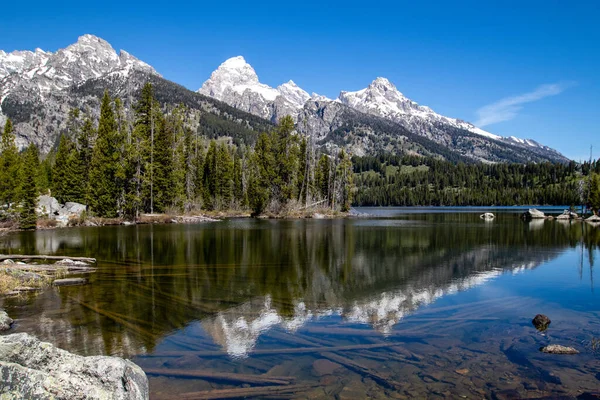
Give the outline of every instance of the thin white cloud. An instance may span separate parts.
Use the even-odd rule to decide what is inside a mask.
[[[478,119],[475,125],[481,127],[513,119],[517,116],[518,112],[522,109],[524,104],[540,100],[546,97],[557,95],[561,93],[568,88],[575,84],[572,82],[561,82],[563,83],[545,84],[541,85],[534,90],[530,92],[515,96],[505,98],[491,104],[485,106],[477,110]]]

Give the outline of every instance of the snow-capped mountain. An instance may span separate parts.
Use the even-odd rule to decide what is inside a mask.
[[[291,81],[276,88],[271,87],[260,82],[254,68],[239,56],[227,60],[216,69],[198,92],[213,97],[241,110],[252,113],[275,122],[285,115],[290,115],[298,122],[302,121],[298,128],[305,133],[310,134],[318,140],[323,141],[343,125],[348,113],[342,105],[358,112],[392,121],[411,133],[415,134],[447,147],[457,146],[457,142],[461,141],[462,153],[468,157],[483,161],[496,161],[500,160],[484,148],[492,141],[491,147],[508,145],[526,152],[531,151],[546,158],[565,161],[564,157],[555,151],[532,140],[519,139],[513,136],[506,138],[483,130],[468,122],[438,114],[428,107],[420,105],[403,95],[387,78],[378,77],[368,87],[354,92],[342,91],[337,99],[333,100],[316,94],[310,95]],[[374,149],[372,143],[354,143],[352,149],[355,154],[366,154]],[[363,130],[362,135],[377,134],[371,129]],[[520,157],[517,159],[527,159],[528,156]],[[475,139],[467,137],[475,134]],[[340,112],[346,116],[340,118]],[[537,156],[530,156],[532,161]],[[496,153],[502,152],[497,148]]]
[[[500,139],[503,137],[482,130],[467,122],[451,118],[446,117],[436,113],[430,108],[426,106],[422,106],[406,97],[386,78],[378,77],[366,88],[355,92],[342,91],[337,99],[343,103],[357,110],[370,114],[379,116],[403,124],[415,120],[423,120],[427,121],[431,124],[440,123],[446,124],[494,139]]]
[[[118,55],[109,43],[102,39],[92,35],[87,34],[78,38],[77,42],[55,53],[47,52],[37,48],[35,52],[27,51],[15,51],[11,53],[0,52],[0,77],[1,97],[5,97],[20,86],[24,86],[38,91],[42,96],[50,92],[60,90],[72,85],[116,71],[121,71],[125,72],[136,69],[155,74],[158,73],[150,66],[122,50]]]
[[[308,93],[299,87],[292,80],[275,88],[259,82],[259,78],[251,65],[241,56],[228,59],[217,68],[197,92],[215,98],[242,110],[273,121],[284,115],[291,115],[295,118],[298,112],[311,97]]]
[[[503,138],[480,129],[466,122],[442,116],[406,98],[387,79],[379,78],[366,88],[355,92],[343,92],[334,100],[314,93],[310,95],[291,80],[274,88],[260,82],[255,70],[241,57],[230,58],[218,67],[197,93],[162,78],[154,68],[123,50],[117,53],[107,41],[92,35],[83,35],[73,44],[54,52],[37,49],[33,51],[0,51],[0,126],[9,116],[15,125],[18,146],[22,148],[33,141],[44,153],[55,147],[59,134],[65,130],[68,111],[74,107],[96,115],[99,109],[98,98],[106,88],[111,95],[121,97],[128,108],[145,82],[151,82],[155,87],[157,96],[163,104],[185,104],[196,117],[208,113],[214,116],[202,120],[204,124],[211,123],[210,132],[221,136],[244,135],[244,140],[251,144],[256,131],[269,130],[282,116],[291,115],[296,122],[298,131],[311,136],[321,146],[331,150],[343,147],[358,155],[388,152],[437,156],[452,160],[476,160],[486,162],[568,161],[559,153],[534,141],[515,138]]]
[[[62,105],[53,103],[60,98],[64,103],[69,98],[68,89],[93,79],[97,79],[112,74],[127,76],[134,70],[148,74],[158,75],[154,68],[123,50],[117,53],[107,41],[92,35],[87,34],[78,38],[77,42],[53,53],[37,49],[33,51],[14,51],[10,53],[0,50],[0,124],[9,115],[20,125],[17,131],[17,142],[22,148],[28,141],[33,141],[46,151],[52,142],[48,137],[48,131],[36,129],[33,125],[46,125],[41,120],[36,123],[24,120],[23,114],[42,109],[55,109],[60,114]],[[53,115],[59,119],[61,115]]]

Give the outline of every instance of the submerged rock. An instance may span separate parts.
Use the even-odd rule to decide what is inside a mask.
[[[0,337],[0,393],[11,399],[110,399],[119,400],[148,399],[149,395],[148,381],[145,374],[140,367],[129,361],[114,357],[97,356],[91,357],[82,357],[57,348],[49,343],[42,342],[27,334],[21,333]]]
[[[83,285],[87,284],[87,279],[83,278],[65,278],[63,279],[58,279],[54,280],[53,285],[56,286],[68,286],[79,285]]]
[[[0,332],[3,331],[9,330],[14,321],[11,319],[5,311],[0,311]]]
[[[540,351],[551,354],[579,354],[579,351],[571,347],[568,347],[560,345],[549,345],[544,347],[540,348]]]
[[[313,362],[313,368],[315,375],[319,376],[330,375],[334,373],[343,366],[327,359],[319,359]]]
[[[533,318],[532,323],[537,330],[540,331],[545,331],[549,326],[551,322],[551,321],[547,316],[542,314],[538,314]]]

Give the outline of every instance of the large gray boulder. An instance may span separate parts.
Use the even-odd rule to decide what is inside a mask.
[[[569,220],[578,218],[578,214],[569,210],[565,210],[562,214],[556,217],[557,220]]]
[[[14,321],[11,319],[5,311],[0,310],[0,332],[8,330],[11,326]]]
[[[86,205],[74,202],[66,202],[62,209],[60,211],[61,214],[65,214],[71,216],[80,216],[86,209]]]
[[[57,199],[53,197],[47,195],[43,195],[38,197],[36,211],[37,215],[42,215],[51,216],[56,215],[60,211],[61,207]]]
[[[541,219],[545,218],[545,214],[543,212],[536,209],[529,209],[528,211],[523,214],[523,218],[528,220],[533,219]]]
[[[133,400],[149,398],[148,382],[145,374],[140,367],[129,361],[114,357],[97,356],[89,357],[78,356],[57,348],[49,343],[43,342],[25,333],[0,336],[0,399],[68,399],[87,400],[96,399]]]

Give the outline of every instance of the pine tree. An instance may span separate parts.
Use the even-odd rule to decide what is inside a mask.
[[[339,201],[342,213],[350,210],[352,201],[353,185],[353,175],[352,162],[346,152],[342,149],[338,156],[339,161],[337,171],[337,176],[336,180],[339,185]]]
[[[36,184],[37,178],[37,173],[39,169],[39,161],[38,150],[36,146],[31,143],[23,155],[23,166],[21,179],[22,185],[21,189],[22,197],[19,224],[21,229],[36,229],[37,216],[36,213],[36,208],[38,193]]]
[[[60,136],[59,145],[57,151],[52,175],[53,179],[52,186],[52,193],[59,203],[64,203],[68,201],[72,201],[69,197],[69,189],[72,182],[72,172],[70,166],[70,156],[73,149],[73,142],[64,134]]]
[[[174,196],[172,175],[173,171],[173,126],[172,121],[168,121],[161,115],[157,115],[156,130],[153,160],[153,176],[154,212],[164,212],[172,205]]]
[[[594,213],[598,213],[600,209],[600,174],[596,173],[592,173],[590,181],[589,202],[589,207]]]
[[[275,144],[273,147],[276,173],[274,183],[275,197],[283,204],[296,197],[297,189],[296,183],[298,166],[299,149],[297,141],[297,136],[293,135],[294,125],[293,119],[289,115],[282,118],[279,123],[273,142]]]
[[[315,178],[317,189],[318,195],[323,199],[329,199],[330,176],[330,169],[331,169],[329,156],[323,154],[320,158],[318,164],[315,174]]]
[[[120,180],[121,172],[121,167],[120,163],[121,159],[119,135],[113,109],[110,98],[106,90],[101,102],[100,117],[98,127],[98,133],[92,156],[89,177],[89,204],[92,211],[99,217],[113,218],[119,215],[118,205],[118,201],[121,194],[123,182]]]
[[[216,165],[216,174],[215,178],[216,184],[216,195],[218,207],[221,209],[230,209],[233,196],[233,161],[226,144],[222,142],[217,148]]]
[[[214,209],[216,205],[215,197],[217,192],[217,182],[216,178],[217,160],[217,148],[216,141],[211,140],[205,157],[202,175],[203,176],[202,185],[202,193],[204,208],[210,210]]]
[[[257,141],[254,151],[251,156],[250,165],[250,173],[248,179],[248,203],[252,210],[254,215],[259,215],[264,211],[272,197],[275,175],[275,162],[274,153],[271,142],[271,136],[262,132]]]
[[[13,126],[11,120],[7,119],[0,141],[0,205],[8,205],[9,208],[15,205],[19,200],[19,174],[21,166],[21,160],[18,149],[16,145],[16,139],[13,130]]]
[[[240,152],[236,151],[234,155],[233,164],[233,200],[237,205],[244,206],[244,201],[243,178],[242,160],[240,155],[241,151]]]

